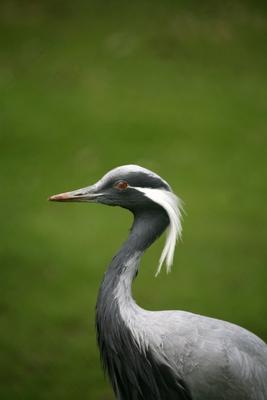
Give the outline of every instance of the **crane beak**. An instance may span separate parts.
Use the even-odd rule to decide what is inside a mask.
[[[81,201],[88,202],[92,202],[96,201],[96,200],[99,195],[98,193],[95,193],[94,188],[95,187],[91,186],[89,187],[88,187],[72,191],[58,194],[52,196],[48,199],[49,201],[68,202],[83,202]]]

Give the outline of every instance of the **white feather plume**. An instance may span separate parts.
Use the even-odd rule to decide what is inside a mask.
[[[167,273],[170,272],[173,261],[176,243],[181,236],[182,232],[181,218],[182,220],[182,202],[173,192],[161,189],[134,187],[138,190],[144,193],[146,197],[150,198],[153,201],[163,207],[169,216],[170,224],[167,231],[167,235],[165,245],[162,252],[156,274],[156,276],[160,273],[162,265],[165,261]]]

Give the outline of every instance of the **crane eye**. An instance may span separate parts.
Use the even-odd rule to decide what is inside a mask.
[[[128,188],[128,186],[129,186],[127,181],[120,181],[118,182],[113,186],[117,189],[122,190],[124,190]]]

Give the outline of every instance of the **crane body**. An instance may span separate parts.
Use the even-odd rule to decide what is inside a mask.
[[[267,346],[260,338],[243,328],[228,322],[183,311],[148,311],[138,306],[132,296],[132,283],[138,272],[141,258],[146,249],[168,228],[167,238],[158,269],[159,271],[164,261],[169,269],[172,262],[176,239],[181,233],[180,204],[167,182],[152,172],[141,167],[130,165],[113,169],[93,186],[53,196],[49,199],[57,201],[80,201],[97,202],[109,205],[118,205],[131,211],[135,217],[127,240],[113,258],[105,274],[99,290],[96,308],[96,321],[97,337],[102,363],[109,376],[117,400],[267,400]]]

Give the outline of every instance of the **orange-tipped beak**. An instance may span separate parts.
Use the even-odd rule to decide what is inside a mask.
[[[88,202],[92,202],[96,201],[96,199],[100,194],[96,193],[95,190],[94,186],[90,186],[88,187],[68,192],[66,192],[58,194],[52,196],[47,199],[51,201],[66,202],[79,202],[83,201]]]
[[[50,196],[48,200],[51,201],[65,201],[69,200],[74,197],[72,196],[70,196],[70,192],[67,192],[63,193]]]

